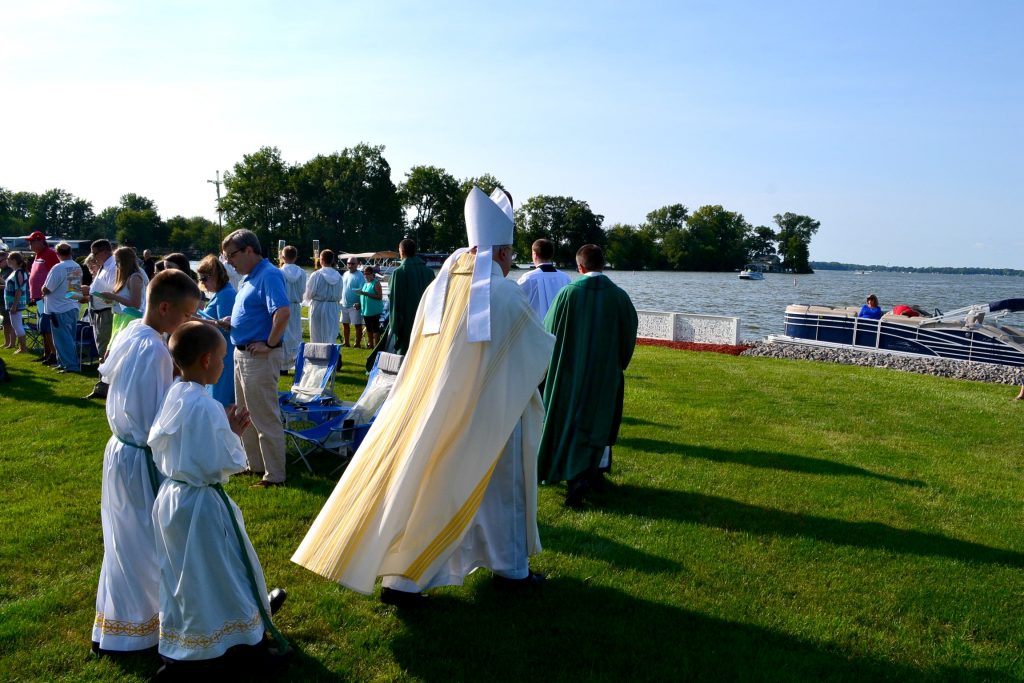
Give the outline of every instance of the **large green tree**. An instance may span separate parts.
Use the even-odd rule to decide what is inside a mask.
[[[605,251],[606,262],[615,269],[624,270],[643,270],[652,268],[656,249],[655,245],[646,234],[635,226],[624,224],[616,224],[607,231],[607,247]]]
[[[408,235],[417,241],[419,250],[449,252],[463,245],[465,241],[463,208],[464,198],[459,182],[455,177],[438,167],[421,165],[413,167],[406,175],[406,179],[399,187],[399,194],[406,217]]]
[[[651,261],[648,268],[661,269],[673,268],[673,265],[668,256],[670,245],[679,245],[687,229],[686,222],[689,215],[689,209],[682,204],[678,203],[664,206],[648,213],[645,222],[640,228],[640,232],[654,247],[651,251]]]
[[[34,193],[21,191],[15,192],[0,188],[0,234],[7,236],[13,236],[17,237],[26,235],[32,231],[32,219],[35,214],[39,196]]]
[[[119,206],[110,206],[105,208],[96,215],[93,224],[93,238],[97,239],[102,238],[110,240],[116,240],[117,228],[116,220],[118,213],[123,209]]]
[[[751,227],[741,214],[725,210],[721,205],[705,205],[693,212],[687,219],[687,230],[685,234],[683,263],[677,265],[689,270],[716,271],[734,270],[743,266],[746,261],[746,240],[751,231]]]
[[[202,216],[187,218],[179,215],[165,221],[169,232],[168,247],[181,252],[194,251],[204,253],[218,253],[220,249],[221,236],[219,227],[216,223]]]
[[[555,262],[564,265],[575,264],[575,252],[582,246],[589,243],[604,247],[607,241],[607,236],[602,227],[604,217],[594,213],[586,202],[571,197],[539,195],[531,198],[516,211],[516,230],[515,242],[520,258],[528,258],[533,240],[544,237],[552,241],[555,246]]]
[[[396,248],[404,230],[402,208],[397,189],[391,180],[391,167],[383,155],[384,147],[361,144],[330,155],[319,155],[305,164],[297,171],[294,186],[308,240],[319,239],[322,246],[349,252],[392,250]]]
[[[161,222],[159,217],[154,210],[150,209],[143,210],[123,209],[118,212],[115,220],[117,241],[126,246],[133,246],[140,250],[156,246],[154,235],[160,230]]]
[[[36,196],[28,222],[28,227],[32,230],[40,230],[50,236],[73,239],[86,236],[90,233],[94,216],[91,202],[77,197],[64,189],[54,188]]]
[[[748,236],[746,245],[748,260],[752,260],[764,258],[772,256],[777,253],[776,249],[777,235],[771,228],[762,225],[754,228]]]
[[[808,216],[787,212],[783,214],[777,214],[772,218],[778,227],[777,237],[779,245],[779,253],[783,260],[783,267],[797,273],[809,273],[813,272],[809,265],[809,247],[811,239],[820,227],[820,222]]]
[[[489,173],[484,173],[483,175],[463,179],[460,184],[460,191],[463,202],[473,187],[477,187],[486,194],[490,195],[495,189],[500,188],[505,189],[504,186],[496,177]],[[515,197],[513,201],[515,204]]]
[[[226,193],[221,201],[229,229],[246,228],[255,232],[268,254],[271,240],[284,239],[294,242],[298,236],[297,205],[293,182],[294,167],[284,161],[277,147],[262,147],[255,153],[243,155],[243,159],[234,165],[233,170],[225,173],[224,178]]]
[[[129,209],[139,211],[145,211],[149,210],[159,214],[158,208],[155,201],[144,196],[133,193],[125,193],[120,198],[120,207],[124,209]]]

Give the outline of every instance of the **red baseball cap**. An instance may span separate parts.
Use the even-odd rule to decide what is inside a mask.
[[[42,231],[37,230],[32,233],[25,238],[29,242],[39,240],[45,241],[46,237]]]

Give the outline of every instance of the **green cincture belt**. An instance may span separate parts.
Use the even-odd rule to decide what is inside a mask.
[[[154,496],[156,495],[159,488],[159,477],[152,455],[152,451],[148,446],[144,446],[133,443],[124,439],[115,433],[114,435],[122,444],[136,448],[145,452],[146,455],[145,460],[150,481]]]
[[[240,547],[241,556],[249,578],[250,586],[264,624],[265,630],[269,632],[275,641],[281,654],[288,652],[289,646],[287,641],[274,625],[264,606],[265,596],[261,596],[255,574],[246,547],[243,536],[228,497],[220,483],[214,483],[209,486],[217,492],[226,509]]]

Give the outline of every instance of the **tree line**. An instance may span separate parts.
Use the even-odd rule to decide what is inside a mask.
[[[403,181],[395,186],[383,147],[363,143],[328,155],[319,155],[303,163],[286,163],[277,147],[265,147],[245,156],[224,174],[225,193],[218,208],[225,223],[224,232],[242,227],[254,230],[265,245],[282,240],[297,247],[303,261],[311,257],[314,239],[324,246],[350,252],[392,249],[405,236],[414,238],[423,252],[448,252],[465,245],[464,199],[473,185],[488,193],[504,185],[490,173],[461,179],[436,166],[420,165],[408,170]],[[587,242],[604,246],[609,264],[617,269],[732,271],[753,260],[778,257],[784,269],[810,273],[809,244],[821,223],[809,217],[787,212],[774,217],[775,227],[753,226],[740,214],[712,204],[692,210],[681,204],[668,205],[648,213],[643,224],[604,226],[604,216],[595,213],[586,201],[566,196],[537,195],[521,201],[516,196],[516,248],[521,260],[527,260],[533,240],[543,236],[555,243],[557,264],[572,267],[576,249]],[[200,216],[162,219],[154,200],[132,193],[122,195],[119,204],[94,214],[92,203],[59,188],[39,194],[0,189],[0,235],[23,235],[37,229],[62,238],[94,239],[102,237],[143,248],[199,252],[217,252],[223,234],[218,224]]]
[[[1024,276],[1024,270],[1005,268],[964,267],[917,267],[901,266],[867,265],[837,262],[810,262],[812,268],[823,270],[894,272],[936,274],[983,275],[1014,276],[1019,277]]]

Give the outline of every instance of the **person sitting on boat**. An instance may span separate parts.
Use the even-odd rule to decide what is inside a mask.
[[[879,320],[883,314],[878,302],[876,295],[872,293],[868,295],[865,305],[862,306],[857,317],[873,319]]]

